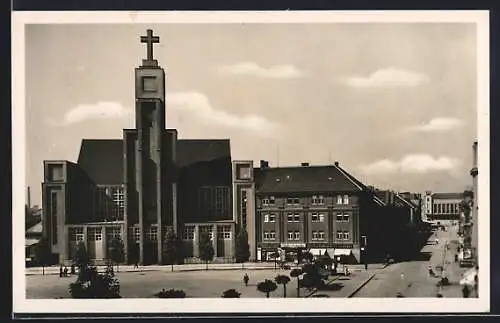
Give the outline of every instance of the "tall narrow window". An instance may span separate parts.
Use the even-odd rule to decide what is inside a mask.
[[[337,198],[337,204],[342,204],[343,202],[342,196],[340,195],[338,195]]]
[[[349,203],[349,197],[348,195],[344,195],[343,200],[343,204],[348,205]]]
[[[58,205],[57,192],[51,192],[51,222],[52,228],[51,226],[52,232],[52,244],[57,244],[58,240],[57,238],[58,236],[58,225],[57,221],[58,217]]]

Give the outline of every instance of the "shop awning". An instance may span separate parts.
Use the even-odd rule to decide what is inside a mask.
[[[349,256],[351,253],[351,249],[335,249],[334,251],[334,255],[337,256]]]
[[[314,256],[319,256],[323,254],[325,250],[323,249],[319,249],[315,248],[317,249],[310,249],[309,252]]]
[[[327,253],[329,257],[330,255],[331,259],[335,254],[334,249],[332,248],[328,248],[325,250],[325,253]]]
[[[39,239],[26,239],[25,241],[25,245],[26,247],[31,246],[39,242]]]

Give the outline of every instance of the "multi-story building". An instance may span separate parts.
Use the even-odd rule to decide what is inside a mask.
[[[123,130],[123,139],[83,139],[77,163],[56,159],[44,162],[44,181],[42,186],[44,236],[48,238],[52,251],[61,263],[69,261],[75,252],[78,242],[84,242],[91,258],[98,262],[108,258],[111,241],[116,238],[123,240],[126,261],[143,263],[162,263],[164,238],[167,230],[177,231],[184,241],[186,257],[190,259],[198,256],[198,245],[200,234],[205,232],[211,238],[217,259],[224,260],[233,259],[235,226],[232,209],[232,166],[229,140],[194,140],[178,139],[176,129],[165,129],[165,73],[152,56],[153,42],[159,42],[159,37],[152,36],[152,31],[148,30],[148,35],[140,38],[148,44],[148,56],[135,71],[136,128]]]
[[[260,167],[254,170],[255,190],[255,222],[256,256],[259,261],[269,260],[269,255],[276,252],[286,255],[308,251],[314,255],[327,254],[332,257],[342,257],[346,260],[362,261],[366,254],[373,255],[377,254],[383,246],[382,240],[385,221],[381,216],[384,203],[378,198],[368,188],[339,166],[337,162],[333,165],[323,166],[309,166],[308,162],[296,167],[269,167],[267,162],[262,161]]]
[[[460,205],[463,199],[463,193],[432,193],[431,191],[427,191],[424,196],[423,206],[425,218],[427,221],[434,222],[457,221],[460,219],[461,209]]]

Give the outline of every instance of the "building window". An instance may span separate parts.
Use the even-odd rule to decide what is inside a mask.
[[[300,240],[300,232],[299,231],[295,231],[294,234],[294,240]]]
[[[433,213],[436,214],[437,212],[437,204],[433,204]]]
[[[338,213],[336,216],[336,222],[349,222],[350,215],[348,214],[344,214]]]
[[[336,239],[339,240],[343,240],[343,231],[337,231],[336,234]]]
[[[132,240],[138,242],[140,241],[141,235],[141,231],[139,227],[134,227],[133,229],[133,233],[131,239]]]
[[[119,227],[109,227],[107,228],[106,229],[106,237],[108,241],[110,241],[114,239],[121,239],[121,228]]]
[[[312,198],[312,204],[315,205],[321,205],[325,204],[325,201],[324,196],[320,195],[318,196],[314,195]]]
[[[183,230],[183,237],[182,235],[183,240],[194,240],[195,230],[194,226],[185,226]]]
[[[265,214],[264,217],[264,222],[267,223],[269,222],[269,214]]]
[[[229,240],[231,239],[231,226],[229,225],[224,225],[222,226],[218,226],[217,229],[218,239]]]
[[[300,222],[300,215],[298,213],[292,214],[294,213],[288,213],[287,216],[287,221],[290,223],[294,222],[296,223]]]
[[[311,215],[311,221],[314,222],[324,222],[324,214],[315,212],[314,211]]]
[[[274,231],[265,231],[264,234],[264,240],[275,240],[276,238],[276,232]]]
[[[292,231],[288,231],[288,240],[293,240],[294,238],[294,232]]]
[[[245,190],[241,190],[241,199],[240,197],[241,205],[241,221],[243,228],[246,228],[247,226],[247,191]]]
[[[336,232],[336,236],[337,240],[349,240],[350,238],[350,232],[348,231],[344,231],[340,230]]]
[[[276,222],[276,214],[269,214],[269,222],[274,223]]]
[[[338,195],[337,198],[337,204],[343,204],[343,200],[341,195]]]
[[[228,215],[230,208],[230,193],[229,187],[216,187],[202,187],[199,189],[198,204],[199,212],[207,215],[209,219],[220,218]]]
[[[50,220],[51,218],[52,239],[52,244],[57,244],[58,238],[57,240],[58,234],[58,225],[57,221],[58,217],[58,199],[57,192],[52,191],[54,192],[51,192],[51,203],[50,201],[51,207],[51,215]]]
[[[88,239],[91,241],[101,241],[102,239],[102,228],[100,227],[90,227],[89,226],[87,236],[88,234]]]
[[[300,203],[299,198],[287,198],[286,202],[288,206],[289,205],[299,205]]]
[[[124,188],[122,187],[116,187],[112,188],[112,208],[111,206],[112,214],[112,219],[115,220],[123,220],[125,211],[125,201]]]
[[[75,228],[70,228],[70,241],[77,242],[84,241],[84,228],[82,227],[77,227]]]
[[[349,197],[348,195],[344,195],[343,198],[343,204],[348,205],[349,203]]]
[[[325,238],[325,232],[323,231],[313,231],[312,234],[312,240],[324,240]]]
[[[441,204],[438,204],[437,207],[437,213],[439,213],[440,215],[441,211]]]
[[[146,236],[148,241],[157,241],[157,235],[158,231],[156,226],[151,226],[147,232],[146,231]]]
[[[262,201],[262,205],[265,206],[275,205],[275,200],[274,196],[271,196],[267,198],[263,198]]]
[[[350,238],[349,231],[343,231],[343,239],[345,240],[349,240]]]

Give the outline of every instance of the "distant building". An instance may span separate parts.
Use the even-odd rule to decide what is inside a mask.
[[[424,205],[424,214],[427,221],[435,222],[442,221],[457,221],[460,219],[461,209],[460,205],[464,197],[463,193],[434,193],[427,191],[424,196],[423,207]]]

